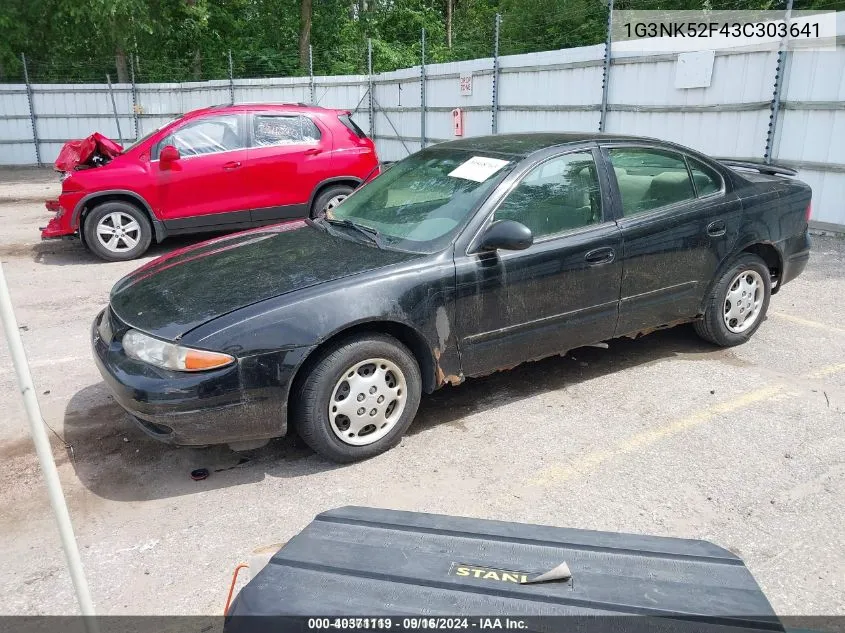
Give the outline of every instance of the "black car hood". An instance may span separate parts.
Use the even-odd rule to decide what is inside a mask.
[[[245,306],[293,291],[414,258],[415,254],[374,248],[366,244],[335,236],[300,221],[235,234],[176,251],[153,261],[120,280],[111,291],[110,305],[117,317],[132,327],[167,340],[175,340],[203,323]]]

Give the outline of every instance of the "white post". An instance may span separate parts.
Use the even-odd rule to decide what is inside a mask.
[[[35,447],[47,485],[49,497],[58,525],[65,556],[77,597],[81,613],[85,618],[86,628],[89,633],[97,633],[98,627],[93,617],[95,613],[69,514],[53,456],[47,432],[45,428],[15,316],[2,264],[0,262],[0,313],[6,338],[26,410]]]

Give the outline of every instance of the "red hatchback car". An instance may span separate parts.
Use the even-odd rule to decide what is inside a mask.
[[[110,159],[102,157],[64,174],[60,199],[46,203],[56,214],[42,231],[42,239],[78,236],[91,251],[105,260],[130,260],[143,254],[154,239],[158,243],[170,235],[200,232],[238,230],[326,212],[379,170],[374,144],[352,120],[349,112],[302,105],[257,105],[213,106],[189,113],[151,133]]]

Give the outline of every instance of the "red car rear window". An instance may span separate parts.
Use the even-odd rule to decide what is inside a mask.
[[[367,138],[367,137],[363,130],[352,120],[351,115],[347,114],[342,114],[338,116],[338,117],[345,127],[346,127],[360,138]]]

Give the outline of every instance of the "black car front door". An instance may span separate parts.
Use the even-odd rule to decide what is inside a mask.
[[[530,169],[496,207],[488,223],[504,219],[516,220],[530,227],[535,243],[524,251],[478,252],[474,241],[466,252],[455,254],[457,301],[456,309],[463,373],[468,376],[481,375],[611,337],[617,322],[621,274],[620,261],[621,235],[615,223],[606,213],[608,205],[603,203],[603,179],[596,167],[597,150],[585,149],[551,156]]]
[[[699,312],[703,297],[719,266],[728,254],[737,238],[743,206],[735,193],[726,191],[724,180],[716,170],[694,157],[666,149],[627,144],[603,149],[620,209],[618,223],[622,238],[621,258],[623,271],[619,317],[616,336],[628,335],[692,318]]]

